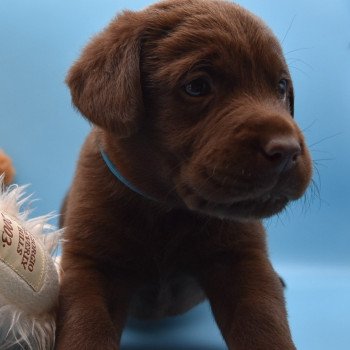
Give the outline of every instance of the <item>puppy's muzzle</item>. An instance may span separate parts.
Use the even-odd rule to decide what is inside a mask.
[[[290,115],[284,111],[262,108],[262,112],[254,111],[228,116],[225,124],[218,124],[216,128],[208,128],[208,136],[198,149],[188,164],[183,168],[178,189],[179,194],[189,208],[214,215],[238,218],[259,218],[271,216],[279,212],[292,200],[296,200],[302,196],[309,182],[312,173],[310,157],[302,133]],[[240,116],[242,121],[230,126],[231,120],[238,120]]]

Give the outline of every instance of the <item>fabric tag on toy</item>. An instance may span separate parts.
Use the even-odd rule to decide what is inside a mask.
[[[38,292],[42,287],[44,279],[44,274],[46,266],[46,257],[42,245],[33,235],[20,225],[14,219],[0,210],[0,261],[4,262],[9,267],[31,287],[34,291]]]

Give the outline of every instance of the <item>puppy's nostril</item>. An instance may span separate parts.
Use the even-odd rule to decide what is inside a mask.
[[[301,154],[301,147],[297,139],[293,137],[281,137],[277,138],[274,138],[268,141],[263,147],[263,151],[270,161],[277,167],[281,170],[285,170],[288,169],[295,164],[298,158]]]

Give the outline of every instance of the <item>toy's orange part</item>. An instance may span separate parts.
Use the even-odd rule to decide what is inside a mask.
[[[3,172],[5,175],[4,181],[5,185],[9,185],[13,180],[15,175],[15,171],[11,158],[7,155],[1,150],[0,151],[0,176]]]

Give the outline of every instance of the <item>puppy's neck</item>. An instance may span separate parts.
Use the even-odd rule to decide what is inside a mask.
[[[157,199],[146,193],[141,190],[132,183],[124,176],[123,175],[116,165],[112,162],[107,153],[103,149],[100,145],[100,152],[103,159],[110,171],[121,183],[134,192],[147,199],[153,201],[158,202],[158,199]]]
[[[97,130],[97,144],[107,170],[113,174],[120,185],[132,192],[141,198],[146,199],[155,203],[159,203],[171,207],[178,206],[179,201],[171,183],[166,181],[170,179],[162,172],[163,167],[160,165],[160,161],[157,157],[160,151],[156,152],[152,148],[149,141],[139,136],[134,138],[118,138],[101,130]]]

